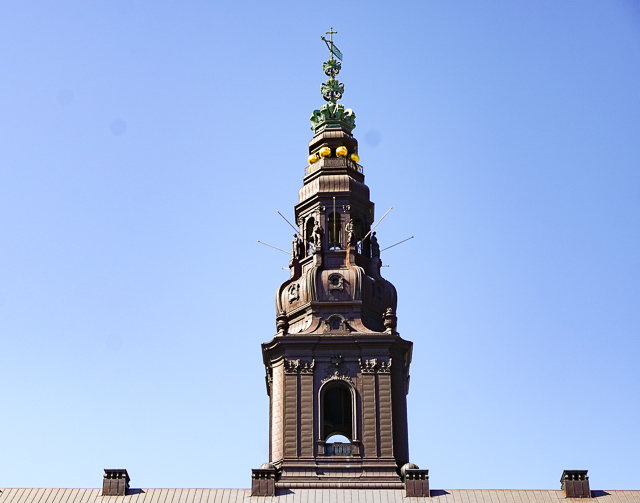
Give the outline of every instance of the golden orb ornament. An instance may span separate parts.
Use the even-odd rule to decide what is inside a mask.
[[[312,164],[319,160],[319,158],[316,153],[311,155],[309,155],[308,160],[309,164]]]
[[[354,154],[351,154],[350,158],[353,162],[358,163],[359,161],[359,156],[357,154],[353,153]]]
[[[336,149],[336,153],[337,157],[346,157],[347,155],[347,148],[343,146],[341,146]]]
[[[327,157],[331,155],[331,149],[328,147],[322,147],[319,151],[320,156],[323,157]]]

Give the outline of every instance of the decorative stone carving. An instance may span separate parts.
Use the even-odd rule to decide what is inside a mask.
[[[288,323],[288,319],[284,310],[283,311],[282,309],[276,318],[276,325],[278,332],[285,332],[288,328],[289,324]]]
[[[380,360],[378,370],[379,373],[390,373],[390,371],[392,363],[392,358],[389,358],[388,361]]]
[[[302,374],[313,374],[314,369],[315,365],[315,359],[312,359],[311,362],[306,361],[302,362],[300,367],[299,367],[301,375]]]
[[[322,234],[324,233],[324,229],[320,226],[318,219],[314,224],[313,231],[313,242],[316,247],[321,247]]]
[[[309,361],[298,359],[284,359],[284,368],[285,374],[298,374],[296,373],[312,374],[315,366],[315,358]]]
[[[289,304],[291,304],[300,299],[300,285],[296,283],[294,283],[289,286],[287,290],[288,294],[288,298]]]
[[[350,328],[347,323],[344,317],[337,314],[333,314],[328,319],[324,320],[324,324],[323,331],[325,333],[333,332],[334,333],[350,333]]]
[[[326,377],[321,381],[323,384],[329,381],[334,380],[339,380],[344,381],[348,383],[352,386],[354,386],[354,384],[352,378],[347,375],[341,374],[340,374],[339,370],[335,369],[331,369],[332,373]]]
[[[380,256],[380,249],[377,238],[376,237],[376,231],[371,234],[370,240],[371,254],[372,258],[379,258]]]
[[[340,291],[344,290],[344,277],[338,273],[334,273],[329,275],[328,279],[329,285],[328,283],[328,288],[330,293],[337,290]]]
[[[381,359],[373,358],[371,359],[364,359],[366,360],[359,359],[360,367],[362,373],[389,373],[391,367],[392,361],[392,357],[385,361]]]
[[[369,359],[365,360],[359,359],[360,367],[362,373],[374,373],[377,365],[377,359],[373,358],[374,359]]]
[[[349,368],[343,363],[343,359],[341,355],[336,355],[331,358],[331,363],[325,371],[325,378],[323,378],[322,383],[332,380],[342,380],[347,382],[353,385],[353,381],[349,375]]]
[[[351,210],[351,206],[349,204],[345,204],[344,206],[343,204],[343,208],[342,206],[344,212],[349,212]]]
[[[285,374],[295,374],[297,373],[300,366],[300,359],[290,360],[292,359],[285,359],[284,362],[284,370]]]
[[[302,241],[300,237],[296,234],[293,234],[292,247],[292,259],[298,258],[298,259],[302,258],[303,254],[303,250],[304,250]]]
[[[267,393],[268,396],[271,396],[271,392],[273,384],[273,373],[271,368],[267,366],[265,366],[265,381]]]
[[[355,227],[354,220],[350,219],[347,223],[345,227],[346,233],[347,231],[347,247],[351,246],[351,245],[355,244]]]
[[[385,327],[389,333],[393,332],[397,325],[397,319],[392,308],[388,308],[385,312],[384,317],[384,323]]]

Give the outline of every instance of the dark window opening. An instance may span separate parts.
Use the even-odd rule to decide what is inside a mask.
[[[352,396],[350,391],[346,385],[338,384],[325,391],[323,398],[323,429],[324,439],[328,439],[331,435],[343,435],[349,439],[353,439],[352,430]]]
[[[328,221],[329,249],[340,249],[342,240],[341,237],[342,233],[341,220],[341,215],[336,212],[332,212],[329,216]]]

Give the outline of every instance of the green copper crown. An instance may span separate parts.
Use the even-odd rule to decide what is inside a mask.
[[[310,119],[312,124],[311,127],[315,134],[326,127],[341,127],[350,132],[355,128],[355,113],[350,109],[345,109],[344,105],[336,102],[342,98],[344,91],[344,84],[339,82],[336,78],[341,69],[341,64],[342,54],[338,49],[333,42],[332,37],[335,33],[332,28],[326,33],[330,35],[330,40],[326,40],[325,37],[320,37],[326,44],[330,52],[330,59],[323,63],[323,69],[325,73],[329,78],[325,83],[321,84],[321,92],[325,100],[330,103],[324,105],[318,110],[314,111]]]

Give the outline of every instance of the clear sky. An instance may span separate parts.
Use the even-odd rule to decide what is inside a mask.
[[[640,489],[640,7],[633,0],[363,2],[59,1],[4,0],[0,6],[0,436],[0,487],[99,487],[103,468],[127,467],[134,487],[249,487],[250,471],[268,458],[268,407],[260,345],[275,334],[274,293],[288,275],[286,255],[258,244],[258,239],[289,250],[292,231],[275,210],[291,218],[306,164],[310,112],[324,103],[319,92],[327,50],[319,38],[333,25],[343,58],[344,103],[355,110],[361,160],[378,217],[394,206],[377,233],[382,248],[413,235],[415,239],[383,253],[385,275],[399,290],[399,332],[414,343],[409,409],[410,461],[430,470],[432,488],[558,488],[562,469],[588,469],[593,489]]]

